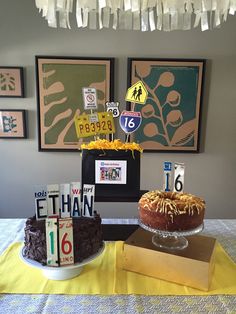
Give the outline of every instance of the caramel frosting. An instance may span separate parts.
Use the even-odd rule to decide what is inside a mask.
[[[144,194],[139,201],[139,206],[147,210],[158,212],[164,214],[170,215],[170,216],[173,221],[173,217],[178,215],[187,214],[190,216],[192,216],[197,213],[199,215],[205,208],[205,201],[198,197],[191,194],[184,193],[170,192],[164,192],[157,190],[151,191]]]

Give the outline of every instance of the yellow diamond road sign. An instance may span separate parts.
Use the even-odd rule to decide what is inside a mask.
[[[145,104],[146,102],[147,97],[148,93],[142,81],[138,81],[138,82],[131,86],[127,91],[125,100],[130,102],[142,104]]]

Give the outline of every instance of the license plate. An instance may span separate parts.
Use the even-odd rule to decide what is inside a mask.
[[[95,119],[94,114],[83,114],[79,116],[75,117],[75,124],[77,136],[79,138],[87,137],[96,135],[101,134],[110,134],[115,133],[115,128],[113,116],[111,112],[98,112],[97,115],[97,119]]]

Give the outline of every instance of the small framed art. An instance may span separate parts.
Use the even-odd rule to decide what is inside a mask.
[[[24,110],[17,110],[1,109],[0,112],[0,138],[26,138],[26,111]]]
[[[136,58],[128,58],[128,87],[140,81],[144,84],[148,93],[147,99],[145,104],[139,104],[135,103],[135,98],[133,103],[127,103],[127,108],[141,113],[142,117],[142,123],[138,130],[131,134],[130,139],[139,143],[145,152],[163,151],[164,152],[199,152],[201,115],[201,110],[203,94],[203,86],[205,63],[205,59],[158,59]]]
[[[23,98],[24,96],[24,86],[23,71],[23,67],[10,67],[0,66],[0,97],[14,97]]]

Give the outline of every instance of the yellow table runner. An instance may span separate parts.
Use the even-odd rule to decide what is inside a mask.
[[[41,270],[26,265],[19,257],[19,253],[22,243],[15,243],[8,247],[4,253],[0,256],[0,293],[37,294],[99,294],[103,295],[124,294],[163,295],[204,295],[227,294],[236,294],[236,265],[225,252],[218,242],[216,246],[216,254],[215,269],[210,290],[206,292],[169,282],[122,270],[122,259],[123,241],[111,242],[106,244],[105,252],[95,260],[89,264],[85,266],[81,274],[77,277],[69,280],[59,281],[52,281],[44,277]]]

